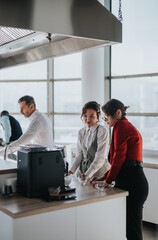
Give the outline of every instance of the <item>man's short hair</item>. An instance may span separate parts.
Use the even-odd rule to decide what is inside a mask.
[[[33,97],[28,95],[26,95],[22,97],[18,100],[18,103],[20,103],[24,101],[26,102],[26,106],[27,104],[28,106],[32,104],[33,104],[36,109],[36,106],[35,101]]]
[[[3,110],[0,115],[2,116],[0,117],[7,115],[9,115],[9,112],[7,110]]]

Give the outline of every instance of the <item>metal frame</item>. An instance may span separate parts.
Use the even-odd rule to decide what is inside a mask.
[[[109,80],[110,81],[113,79],[117,80],[122,79],[138,78],[149,77],[153,77],[158,76],[158,73],[147,73],[145,74],[139,74],[123,75],[113,76],[107,77]],[[127,113],[127,116],[138,116],[153,117],[158,117],[158,113],[150,112],[152,113],[141,113],[135,112],[137,113],[133,112],[134,113],[130,112],[132,113]],[[143,82],[143,79],[142,80]]]
[[[25,80],[27,79],[21,80],[0,80],[0,83],[13,83],[32,82],[43,82],[47,83],[47,112],[44,113],[46,114],[50,117],[52,121],[53,137],[54,139],[54,116],[57,115],[80,115],[80,113],[76,113],[58,112],[54,112],[54,82],[58,82],[73,81],[81,81],[81,78],[58,79],[54,79],[54,60],[52,59],[48,59],[47,62],[47,78],[45,79],[39,79]],[[20,113],[16,112],[12,112],[9,114],[14,115],[20,115]]]
[[[137,74],[125,75],[111,76],[111,79],[116,79],[125,78],[129,79],[127,78],[136,78],[151,77],[158,76],[158,73],[147,73],[145,74]]]

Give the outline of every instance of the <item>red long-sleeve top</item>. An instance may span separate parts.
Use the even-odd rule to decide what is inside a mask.
[[[143,162],[142,161],[142,138],[140,134],[136,128],[124,117],[123,119],[117,121],[113,128],[112,138],[111,141],[109,154],[108,159],[111,166],[110,170],[105,174],[106,178],[105,181],[109,184],[116,179],[120,171],[122,166],[126,160],[135,160]]]

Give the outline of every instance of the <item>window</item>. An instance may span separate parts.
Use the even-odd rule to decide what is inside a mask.
[[[1,95],[0,109],[3,110],[5,109],[9,111],[14,113],[19,112],[19,108],[18,101],[19,98],[25,95],[29,95],[33,96],[36,102],[37,109],[40,111],[45,112],[47,111],[47,101],[46,103],[47,97],[47,86],[46,82],[0,82],[0,97]]]
[[[143,140],[143,148],[145,149],[154,150],[158,150],[158,128],[157,124],[158,120],[158,117],[154,117],[146,116],[148,117],[142,116],[138,116],[140,117],[134,116],[128,116],[128,120],[139,130],[142,136]]]
[[[77,53],[66,56],[54,59],[54,115],[54,141],[58,143],[72,143],[77,141],[77,133],[79,129],[82,125],[82,122],[80,118],[81,106],[81,87],[82,89],[81,80],[81,73],[82,57],[81,53]]]
[[[55,143],[72,143],[77,141],[77,133],[82,124],[80,117],[81,107],[81,71],[82,57],[81,53],[76,53],[68,56],[60,57],[54,59],[54,64],[48,64],[48,60],[16,66],[0,70],[0,111],[5,110],[9,111],[20,123],[24,133],[28,126],[28,120],[19,114],[19,109],[18,100],[21,96],[30,95],[35,98],[37,108],[39,111],[47,113],[50,117],[54,126],[54,139]],[[54,78],[50,77],[54,70]],[[1,136],[2,134],[2,128],[0,128]]]
[[[0,80],[24,80],[41,79],[47,79],[47,61],[45,60],[43,61],[42,61],[31,63],[26,64],[12,67],[0,70]]]
[[[118,44],[112,47],[112,61],[111,93],[111,98],[116,98],[122,101],[126,105],[131,106],[127,111],[128,115],[127,117],[136,127],[142,135],[143,139],[143,148],[150,150],[158,150],[158,128],[157,124],[158,116],[158,63],[157,59],[158,47],[157,43],[158,39],[158,17],[157,13],[158,1],[154,0],[149,1],[145,0],[135,1],[137,0],[130,1],[122,0],[123,24],[123,44]],[[112,11],[117,17],[118,7],[118,1],[114,0],[112,3]]]
[[[77,81],[56,81],[54,84],[54,110],[55,112],[72,113],[77,113],[80,111],[81,107],[81,80]]]
[[[112,79],[111,84],[111,89],[112,97],[120,100],[126,105],[130,106],[129,110],[128,108],[128,113],[158,113],[158,76],[154,77],[142,77],[138,78],[136,77],[134,78]]]
[[[130,1],[122,0],[122,8],[123,20],[122,24],[123,30],[123,44],[117,44],[112,47],[112,76],[137,74],[154,73],[158,72],[158,63],[157,59],[158,47],[157,41],[158,43],[158,17],[157,13],[158,5],[158,0],[138,0],[140,1],[134,0]],[[118,17],[118,0],[112,0],[112,12]]]
[[[24,132],[26,131],[28,124],[28,120],[26,119],[21,115],[19,115],[19,110],[18,99],[23,96],[26,95],[30,95],[34,97],[36,102],[37,108],[39,111],[47,113],[47,60],[39,62],[33,63],[12,67],[0,70],[0,112],[4,110],[6,110],[14,116],[20,123]],[[2,129],[0,129],[2,136]]]
[[[55,137],[55,141],[59,143],[73,143],[77,141],[77,138],[78,130],[81,128],[82,122],[79,115],[55,115],[54,119],[54,123],[55,127],[54,126]]]

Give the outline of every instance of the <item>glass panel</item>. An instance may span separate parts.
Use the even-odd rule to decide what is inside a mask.
[[[77,81],[57,82],[58,81],[54,82],[54,111],[57,112],[68,112],[77,113],[81,112],[81,81]]]
[[[54,130],[55,139],[54,141],[58,143],[73,143],[77,142],[77,138],[79,129],[83,126],[83,123],[79,116],[73,115],[55,115],[54,122],[55,125]]]
[[[30,95],[34,97],[36,104],[36,106],[39,111],[46,112],[47,110],[47,83],[40,83],[36,82],[30,83],[32,82],[16,83],[17,82],[11,83],[6,83],[8,82],[4,83],[0,83],[0,111],[3,111],[4,109],[10,112],[19,112],[19,108],[18,99],[23,96],[26,95]]]
[[[14,67],[12,67],[5,69],[0,70],[0,80],[22,80],[43,79],[47,79],[47,61],[45,60],[43,61],[41,61],[33,63],[26,64]]]
[[[122,0],[123,26],[123,44],[117,44],[112,47],[112,75],[122,75],[144,73],[158,72],[158,63],[157,59],[158,51],[158,43],[157,45],[158,39],[158,16],[157,12],[158,6],[158,0],[149,0],[151,1],[145,0],[131,0],[133,1]],[[113,0],[112,3],[113,12],[118,18],[118,0]]]
[[[131,107],[129,109],[128,107],[128,112],[153,113],[158,113],[158,77],[147,77],[149,78],[121,79],[113,79],[111,82],[111,94],[112,98],[114,98],[118,99],[124,103],[126,105]]]
[[[80,53],[75,53],[77,54],[73,54],[56,58],[54,60],[54,78],[57,79],[77,78],[81,78],[82,60],[82,54]]]
[[[23,133],[25,132],[28,127],[29,123],[29,120],[27,119],[22,115],[11,115],[17,120],[18,120],[21,126]],[[4,140],[4,132],[2,127],[0,124],[0,138],[3,138]]]
[[[143,139],[143,147],[144,149],[153,150],[158,150],[158,117],[145,117],[127,116],[128,120],[136,127],[141,134]]]

